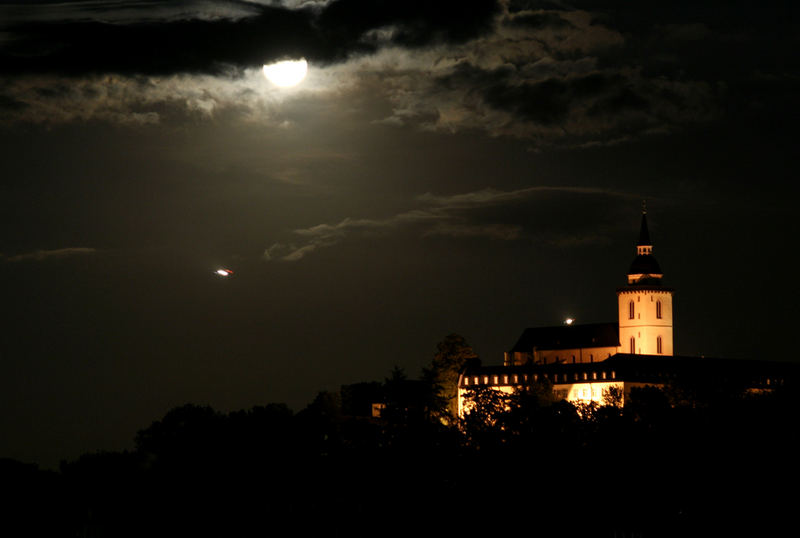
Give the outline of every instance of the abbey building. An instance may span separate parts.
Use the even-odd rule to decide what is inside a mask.
[[[750,390],[770,389],[782,383],[787,372],[786,365],[761,361],[753,361],[674,356],[673,333],[673,289],[662,285],[663,273],[653,254],[646,213],[643,209],[636,255],[627,274],[627,284],[617,289],[618,317],[617,322],[530,328],[525,329],[513,347],[505,353],[503,366],[467,366],[460,376],[458,386],[458,409],[461,414],[469,404],[467,398],[472,388],[487,387],[509,393],[534,383],[545,382],[552,385],[556,397],[576,403],[606,403],[611,393],[625,397],[633,388],[648,386],[663,387],[679,378],[711,383],[721,375],[727,380],[734,379]]]

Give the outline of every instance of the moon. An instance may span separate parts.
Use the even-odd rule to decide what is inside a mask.
[[[299,60],[291,60],[278,62],[263,66],[263,72],[265,77],[271,82],[277,86],[282,87],[290,87],[299,84],[306,76],[308,65],[304,58]]]

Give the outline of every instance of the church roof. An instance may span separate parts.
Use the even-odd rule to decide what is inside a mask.
[[[637,243],[637,255],[632,263],[628,272],[629,275],[653,275],[655,279],[659,279],[662,272],[660,267],[656,260],[651,253],[652,249],[652,243],[650,239],[646,215],[646,210],[643,209],[641,223],[639,239]]]
[[[653,255],[648,254],[646,255],[637,255],[630,267],[628,274],[662,274],[661,268]]]
[[[640,232],[640,236],[637,245],[642,246],[648,245],[652,245],[650,240],[648,227],[646,217],[646,213],[647,212],[643,211]]]
[[[510,352],[531,352],[534,348],[542,350],[585,348],[619,346],[619,335],[618,322],[603,323],[548,327],[526,328]]]

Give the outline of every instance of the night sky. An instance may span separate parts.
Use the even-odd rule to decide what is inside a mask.
[[[646,198],[651,237],[668,286],[675,288],[675,344],[677,354],[788,360],[799,318],[793,254],[796,244],[797,123],[800,118],[800,17],[795,2],[681,0],[672,2],[383,0],[105,1],[7,3],[0,2],[0,270],[3,321],[0,333],[0,455],[50,466],[88,451],[130,449],[134,433],[176,406],[191,402],[227,411],[280,401],[299,411],[321,390],[387,377],[395,364],[415,378],[447,333],[462,333],[486,364],[498,364],[526,326],[557,325],[570,315],[582,323],[616,320],[616,293],[635,254],[642,202]],[[306,79],[290,89],[274,86],[260,71],[267,62],[304,57],[310,63]],[[213,274],[221,266],[235,271],[227,278]]]

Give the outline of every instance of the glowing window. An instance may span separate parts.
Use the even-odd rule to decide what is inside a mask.
[[[498,376],[494,375],[496,376],[493,376],[492,381],[493,384],[498,384]]]
[[[504,384],[508,384],[508,375],[504,375],[503,378],[503,382]]]
[[[592,374],[592,379],[595,380],[597,379],[597,374],[598,373],[594,372]]]
[[[660,300],[656,302],[656,316],[658,319],[662,319],[662,304]]]
[[[469,378],[465,378],[464,380],[464,384],[465,386],[469,386],[470,382]]]
[[[634,319],[635,317],[635,308],[633,300],[629,301],[629,319]]]

